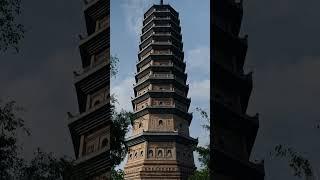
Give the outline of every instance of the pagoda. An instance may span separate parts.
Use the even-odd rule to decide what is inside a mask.
[[[259,126],[259,122],[258,113],[254,116],[250,116],[246,114],[248,103],[253,86],[252,79],[252,73],[245,74],[243,69],[248,45],[247,36],[239,37],[239,33],[243,14],[242,0],[238,1],[234,0],[215,0],[213,12],[213,59],[211,69],[213,80],[213,121],[211,122],[212,130],[211,150],[213,150],[211,159],[212,175],[211,179],[226,180],[260,180],[264,179],[264,166],[262,161],[256,164],[249,161],[250,156],[256,137]]]
[[[72,139],[76,159],[72,170],[66,179],[77,180],[89,179],[96,180],[103,180],[110,179],[111,164],[110,159],[110,128],[111,124],[110,111],[110,36],[110,25],[109,14],[110,0],[85,0],[84,14],[87,30],[87,37],[80,36],[80,43],[79,47],[82,63],[82,68],[81,72],[74,72],[74,82],[78,101],[79,113],[75,115],[68,113],[68,125]]]
[[[138,59],[136,66],[137,70],[135,77],[136,83],[133,88],[135,97],[132,100],[134,115],[132,136],[126,139],[126,143],[128,147],[128,159],[124,169],[126,180],[152,179],[186,179],[194,172],[195,168],[193,153],[193,147],[197,145],[198,141],[189,136],[189,128],[192,118],[192,114],[188,112],[191,100],[187,96],[189,87],[186,83],[187,75],[185,72],[186,64],[184,60],[184,56],[179,14],[169,4],[163,4],[162,0],[160,4],[154,5],[145,12],[144,16],[143,25],[139,48]]]

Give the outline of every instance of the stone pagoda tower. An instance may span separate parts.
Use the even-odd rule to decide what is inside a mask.
[[[126,140],[129,150],[127,163],[125,167],[125,180],[150,179],[186,179],[195,169],[193,154],[193,145],[197,145],[197,140],[189,137],[189,128],[192,118],[192,114],[187,112],[191,101],[187,96],[189,86],[186,85],[187,75],[185,72],[186,65],[184,60],[184,56],[179,14],[169,5],[164,5],[162,0],[159,5],[154,5],[144,14],[144,18],[137,64],[136,83],[134,86],[134,92],[135,96],[132,101],[134,112],[133,133],[131,137]]]
[[[244,74],[243,68],[245,60],[247,48],[247,36],[240,38],[239,33],[241,25],[243,11],[242,0],[238,1],[234,0],[215,0],[213,12],[214,13],[213,24],[213,58],[211,71],[213,79],[213,120],[211,124],[213,131],[211,145],[211,149],[213,149],[213,155],[211,160],[213,171],[213,175],[212,179],[225,180],[260,180],[264,179],[264,168],[263,163],[255,164],[249,161],[250,156],[255,140],[259,126],[259,121],[258,114],[252,117],[246,114],[248,103],[252,89],[252,73]]]
[[[69,117],[69,122],[68,124],[73,143],[76,160],[72,169],[71,176],[67,179],[78,180],[86,179],[103,180],[110,179],[110,171],[111,167],[110,156],[110,127],[111,123],[110,112],[110,63],[110,25],[109,14],[110,0],[85,0],[84,14],[87,28],[87,37],[80,37],[81,41],[79,46],[81,57],[83,70],[80,72],[74,72],[75,78],[75,86],[77,95],[79,110],[79,114],[75,115],[68,113]]]

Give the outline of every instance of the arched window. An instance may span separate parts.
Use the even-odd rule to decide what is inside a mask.
[[[130,154],[130,159],[132,159],[132,154]]]
[[[149,150],[148,152],[148,156],[151,157],[153,157],[153,150]]]
[[[135,152],[135,157],[134,155],[135,159],[137,156],[137,152]]]
[[[162,126],[163,125],[163,121],[161,120],[159,120],[159,126]]]
[[[142,123],[141,121],[139,124],[139,128],[141,128],[143,124]]]
[[[143,156],[143,151],[141,151],[140,154],[140,156]]]
[[[158,150],[158,157],[163,157],[163,153],[162,150]]]
[[[171,150],[168,150],[167,153],[167,157],[171,157],[172,155],[172,154]]]
[[[87,153],[92,153],[94,150],[94,145],[92,144],[93,145],[89,145],[87,148]]]
[[[102,148],[106,147],[108,143],[108,140],[109,139],[105,138],[103,139],[101,144]]]
[[[100,105],[100,101],[98,100],[97,100],[94,102],[94,106],[98,105],[99,103]]]

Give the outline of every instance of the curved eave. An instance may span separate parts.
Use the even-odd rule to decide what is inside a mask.
[[[244,87],[240,89],[240,101],[242,109],[242,112],[245,113],[247,109],[250,97],[253,87],[252,73],[248,73],[250,74],[247,74],[247,79],[249,79],[250,83],[249,81],[249,86],[242,86]]]
[[[144,33],[140,34],[140,44],[141,44],[149,39],[153,37],[157,37],[168,36],[173,37],[171,38],[178,40],[176,41],[182,42],[182,36],[181,32],[176,31],[173,29],[171,30],[161,31],[166,28],[172,28],[170,27],[160,27],[156,26],[154,27],[149,29]],[[171,34],[168,34],[169,33]]]
[[[247,141],[247,149],[249,154],[250,154],[256,138],[259,127],[259,118],[258,114],[252,117],[247,115],[240,112],[235,111],[233,108],[225,104],[222,100],[215,98],[214,99],[214,105],[213,103],[214,111],[215,116],[214,114],[213,124],[218,126],[220,127],[224,127],[232,130],[235,132],[246,135]]]
[[[96,129],[107,126],[111,123],[110,102],[110,98],[103,103],[95,108],[92,109],[85,112],[69,118],[68,126],[69,128],[72,139],[73,144],[76,157],[78,157],[78,153],[80,141],[80,136],[89,132]]]
[[[151,69],[154,73],[158,72],[171,70],[174,75],[178,77],[183,79],[186,82],[188,76],[187,73],[182,72],[179,68],[179,67],[172,65],[150,65],[150,66],[143,70],[137,73],[135,73],[135,78],[136,82],[141,78],[149,73]]]
[[[184,52],[182,48],[180,47],[178,47],[173,44],[169,44],[163,43],[164,44],[158,43],[151,43],[138,53],[138,56],[139,60],[142,56],[142,54],[143,54],[153,49],[153,50],[157,49],[157,50],[161,49],[165,49],[167,50],[169,49],[180,54],[177,55],[183,59],[184,57]]]
[[[251,162],[238,159],[230,154],[227,153],[220,149],[216,147],[213,147],[213,156],[211,162],[212,162],[212,166],[216,173],[220,174],[224,174],[230,176],[237,177],[241,179],[245,179],[260,180],[264,179],[265,173],[263,164],[255,164]]]
[[[226,19],[234,25],[236,29],[236,34],[238,34],[240,30],[242,21],[243,13],[243,6],[241,2],[238,3],[234,1],[215,1],[214,10],[213,9],[214,16],[212,17],[222,17]]]
[[[101,18],[110,14],[110,0],[93,0],[91,1],[85,5],[84,12],[85,19],[87,30],[87,32],[90,36],[93,32],[94,33],[96,26],[96,21]]]
[[[80,45],[79,46],[83,69],[89,66],[90,64],[91,56],[98,53],[99,52],[110,47],[110,27],[105,27],[95,32],[86,38],[80,41]]]
[[[83,80],[87,77],[94,74],[98,71],[106,67],[109,67],[110,70],[110,61],[108,58],[107,61],[105,61],[98,65],[94,67],[83,71],[81,74],[77,75],[74,76],[74,81],[75,83],[79,82]],[[105,72],[109,73],[108,70]]]
[[[102,65],[98,67],[86,76],[81,78],[75,79],[75,86],[77,94],[79,109],[80,112],[83,112],[85,108],[86,104],[87,94],[89,94],[94,91],[99,90],[102,88],[109,87],[110,85],[110,71],[109,73],[110,65],[108,64],[102,64]]]
[[[152,142],[163,142],[174,141],[178,143],[194,146],[195,146],[198,144],[198,140],[188,136],[184,136],[180,134],[178,133],[180,132],[153,132],[147,131],[149,132],[143,132],[135,136],[130,137],[125,140],[128,147],[129,145],[129,147],[145,142],[145,141]]]
[[[213,43],[217,50],[220,49],[229,49],[230,53],[234,55],[238,56],[237,63],[239,67],[243,67],[248,47],[248,41],[247,37],[241,38],[237,36],[233,36],[233,35],[225,31],[219,27],[214,25],[213,32],[215,35],[215,37]]]
[[[180,64],[177,66],[182,66],[185,71],[186,64],[185,61],[179,60],[181,59],[176,56],[177,55],[171,54],[161,54],[163,55],[155,54],[152,54],[148,55],[145,59],[138,61],[136,66],[138,71],[138,68],[143,66],[150,62],[152,60],[163,60],[168,61],[166,60],[171,60],[175,63]]]
[[[171,26],[161,26],[157,25],[159,26],[153,26],[148,29],[140,35],[141,37],[141,39],[145,39],[147,34],[151,31],[156,32],[160,32],[159,30],[163,31],[162,32],[175,32],[177,36],[178,34],[180,40],[181,39],[182,41],[182,36],[181,31],[177,31],[175,27]],[[164,31],[161,30],[164,30],[165,28],[165,31]]]
[[[158,106],[156,107],[149,106],[139,111],[133,113],[133,118],[136,119],[147,114],[163,114],[161,113],[168,114],[174,114],[179,116],[183,118],[187,121],[188,121],[189,126],[191,124],[192,118],[193,117],[192,113],[185,112],[181,110],[174,107],[160,107]]]
[[[149,36],[149,37],[139,44],[139,48],[140,50],[144,48],[145,47],[147,47],[150,42],[151,41],[147,41],[151,39],[152,40],[157,40],[161,41],[158,39],[163,39],[170,40],[175,46],[181,48],[182,50],[183,46],[183,42],[175,37],[172,33],[169,35],[165,35],[153,34]]]
[[[239,89],[240,87],[241,91],[240,92],[236,91],[238,94],[239,92],[242,97],[249,97],[251,93],[253,84],[252,75],[252,73],[245,74],[237,73],[228,68],[217,61],[214,61],[213,69],[214,77],[215,81],[220,82],[222,87],[220,88],[227,88],[232,90]],[[229,82],[227,83],[222,83],[224,82]]]
[[[143,25],[142,30],[143,33],[149,28],[148,25],[154,22],[161,22],[161,23],[165,22],[173,25],[176,30],[177,28],[178,32],[181,32],[181,27],[178,19],[176,19],[172,18],[172,16],[169,18],[158,17],[151,19],[153,20],[148,21],[147,23]]]
[[[187,97],[181,95],[174,91],[153,91],[151,90],[144,94],[140,96],[139,96],[132,100],[132,105],[136,104],[137,103],[141,102],[149,98],[174,98],[174,100],[175,100],[182,103],[186,104],[188,109],[189,109],[189,107],[191,102],[191,98],[187,98]]]
[[[159,8],[167,7],[171,12],[174,16],[178,18],[179,17],[179,13],[168,4],[162,5],[155,4],[149,8],[144,14],[144,18],[148,17],[148,16],[152,15],[153,12],[150,11],[153,11],[154,9],[157,10]]]
[[[85,179],[90,178],[94,177],[93,176],[102,174],[112,170],[111,169],[112,165],[110,157],[110,150],[104,149],[103,149],[99,151],[88,155],[84,157],[82,157],[75,161],[72,170],[72,176],[77,179],[80,177]]]
[[[178,85],[179,88],[182,88],[189,89],[189,85],[187,85],[184,83],[180,82],[174,78],[170,79],[166,78],[160,79],[162,78],[149,78],[147,79],[141,83],[140,83],[136,85],[134,85],[134,91],[137,92],[137,90],[141,89],[141,87],[146,87],[146,85],[151,84],[158,84],[169,83],[173,84]]]
[[[157,16],[153,13],[145,19],[143,21],[143,28],[150,24],[151,23],[155,21],[162,21],[160,22],[167,21],[172,22],[177,26],[181,27],[180,23],[180,19],[171,14],[168,17],[168,15],[164,17],[158,16]]]
[[[136,80],[141,77],[147,74],[145,73],[151,70],[155,72],[158,71],[165,71],[170,70],[174,73],[172,74],[179,74],[181,76],[187,76],[187,74],[183,72],[185,72],[184,65],[184,67],[179,67],[179,66],[172,63],[173,64],[159,65],[149,65],[144,69],[135,73]]]

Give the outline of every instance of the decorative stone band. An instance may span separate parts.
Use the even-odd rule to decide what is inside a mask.
[[[111,166],[110,155],[110,151],[107,151],[102,149],[102,150],[92,154],[86,157],[84,157],[75,161],[75,164],[72,169],[72,177],[76,177],[76,179],[80,177],[84,179],[86,179],[95,175],[104,173],[108,171],[110,171]]]
[[[110,11],[110,0],[84,0],[87,1],[84,11],[87,28],[91,26],[88,26],[94,24],[95,20],[99,19],[102,17],[109,15]],[[88,30],[90,31],[89,28]]]
[[[125,140],[127,145],[130,147],[141,143],[146,141],[150,141],[155,142],[155,141],[159,142],[163,142],[174,141],[182,144],[186,144],[192,146],[196,146],[198,143],[198,139],[195,139],[189,136],[185,136],[176,131],[177,132],[153,132],[147,131],[149,132],[143,132],[134,136],[130,137]]]
[[[83,63],[83,65],[87,65],[86,66],[90,64],[91,56],[96,54],[101,51],[108,48],[110,40],[109,33],[110,35],[110,27],[105,27],[95,32],[86,38],[80,41],[79,50],[80,48],[80,53]]]
[[[185,112],[177,108],[173,107],[167,107],[153,106],[149,106],[141,110],[136,112],[133,114],[133,118],[136,119],[147,114],[162,114],[160,113],[169,114],[174,114],[179,116],[184,119],[189,122],[187,123],[190,125],[192,120],[193,114],[191,113]]]
[[[80,141],[80,136],[98,127],[106,126],[111,123],[110,103],[109,100],[94,108],[84,113],[80,114],[76,116],[70,117],[68,126],[69,126],[71,136],[76,154],[76,156],[78,156]]]

